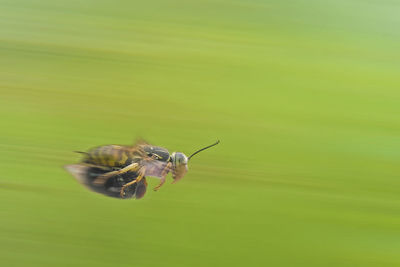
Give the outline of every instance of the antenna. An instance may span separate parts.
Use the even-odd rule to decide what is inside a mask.
[[[220,141],[218,139],[217,142],[211,145],[205,147],[195,152],[187,158],[189,159],[187,160],[190,160],[193,156],[202,151],[218,144],[219,144]]]

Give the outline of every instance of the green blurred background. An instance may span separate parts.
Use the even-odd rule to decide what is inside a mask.
[[[400,183],[399,178],[400,52],[400,2],[391,0],[279,1],[220,0],[206,1],[173,0],[127,1],[74,0],[70,1],[41,0],[0,0],[0,266],[364,266],[400,266]],[[112,199],[88,191],[74,180],[61,166],[79,161],[79,155],[71,152],[105,144],[130,144],[138,137],[142,137],[154,144],[188,154],[220,138],[222,144],[193,158],[185,179],[172,186],[169,182],[158,192],[149,191],[141,201]],[[149,179],[151,189],[159,182],[155,179]]]

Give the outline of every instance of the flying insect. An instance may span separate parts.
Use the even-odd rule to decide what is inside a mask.
[[[213,144],[198,150],[188,157],[183,152],[173,152],[171,155],[168,150],[162,147],[154,146],[144,141],[139,141],[132,146],[112,145],[100,146],[92,149],[87,152],[77,152],[83,154],[83,158],[80,163],[65,166],[65,169],[71,173],[79,182],[93,191],[112,197],[123,198],[130,198],[134,197],[138,199],[142,198],[146,192],[147,188],[146,176],[156,177],[160,179],[160,183],[154,188],[155,191],[159,190],[165,182],[167,174],[171,172],[174,184],[183,178],[188,170],[188,162],[193,156],[202,151],[218,144],[219,140]]]

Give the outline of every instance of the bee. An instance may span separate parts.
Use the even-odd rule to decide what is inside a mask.
[[[147,188],[146,176],[159,178],[160,182],[154,189],[155,192],[160,189],[166,181],[166,177],[168,173],[172,172],[173,183],[175,183],[184,177],[188,170],[188,162],[193,156],[202,151],[218,144],[220,140],[212,144],[196,151],[188,157],[183,152],[173,152],[171,155],[168,150],[162,147],[154,146],[142,140],[131,146],[112,145],[100,146],[92,149],[87,152],[77,152],[83,154],[83,158],[80,163],[65,166],[65,169],[71,173],[78,181],[91,190],[108,196],[120,198],[130,198],[134,197],[138,199],[142,198],[146,192]]]

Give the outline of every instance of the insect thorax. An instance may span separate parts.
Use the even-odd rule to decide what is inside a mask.
[[[145,152],[147,157],[152,157],[157,160],[161,161],[166,162],[170,160],[170,155],[168,150],[164,148],[155,146],[147,145],[142,147]]]

